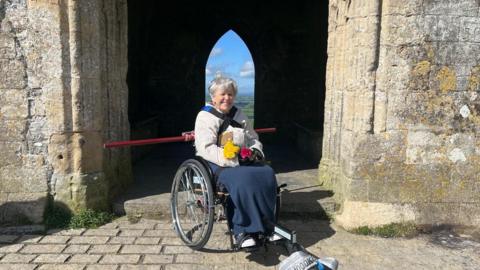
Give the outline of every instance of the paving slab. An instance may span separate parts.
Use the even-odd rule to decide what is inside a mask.
[[[145,241],[146,236],[131,236],[129,242],[115,244],[108,241],[103,244],[76,244],[69,241],[64,244],[20,243],[26,239],[32,239],[40,237],[38,235],[18,235],[14,243],[3,245],[0,254],[0,269],[59,269],[63,270],[74,269],[200,269],[278,269],[278,264],[289,255],[283,246],[269,246],[268,251],[262,248],[252,253],[240,251],[235,253],[230,249],[229,236],[225,234],[226,227],[225,223],[217,223],[209,241],[203,250],[195,251],[185,246],[178,237],[163,237],[158,244],[134,244],[132,243]],[[437,231],[431,234],[422,234],[413,238],[385,238],[352,234],[325,220],[309,219],[282,219],[282,223],[288,227],[297,231],[298,242],[313,254],[319,256],[329,256],[337,258],[340,263],[339,270],[374,269],[406,269],[404,268],[433,270],[448,269],[478,270],[480,263],[480,242],[475,236],[468,234],[459,234],[449,231]],[[169,231],[164,228],[172,228],[168,220],[141,220],[129,227],[142,228],[146,227],[162,229],[149,229],[149,231]],[[125,226],[129,222],[125,216],[112,222],[111,227]],[[78,242],[86,243],[93,236],[79,235]]]

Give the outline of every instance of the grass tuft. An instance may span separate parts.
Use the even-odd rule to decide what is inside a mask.
[[[363,235],[373,235],[387,238],[398,237],[413,237],[419,234],[419,230],[415,224],[410,222],[404,223],[393,223],[371,228],[367,226],[361,226],[350,231],[353,233]]]
[[[44,214],[44,222],[46,229],[60,228],[61,229],[68,228],[72,229],[85,228],[89,229],[92,228],[96,228],[112,221],[115,216],[111,213],[95,211],[90,209],[83,210],[76,214],[72,214],[70,211],[63,207],[54,205],[49,205]]]
[[[70,222],[69,226],[71,229],[84,228],[97,228],[102,225],[103,225],[112,221],[114,217],[113,214],[105,212],[98,212],[90,209],[86,209],[73,216]]]

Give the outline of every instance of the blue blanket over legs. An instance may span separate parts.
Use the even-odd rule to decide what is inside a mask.
[[[277,183],[274,171],[269,165],[254,165],[249,166],[228,167],[222,169],[218,178],[218,182],[224,185],[230,195],[230,203],[227,203],[229,216],[229,222],[232,226],[234,234],[245,233],[272,233],[265,230],[262,220],[265,218],[275,223],[275,218],[274,211],[276,203]],[[221,167],[209,162],[214,173]]]

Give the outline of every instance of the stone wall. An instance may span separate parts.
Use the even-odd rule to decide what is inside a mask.
[[[363,225],[378,225],[392,222],[413,221],[419,224],[449,224],[480,225],[480,154],[479,121],[480,107],[478,95],[480,90],[480,31],[479,2],[474,0],[448,1],[419,0],[399,1],[388,0],[364,1],[351,1],[335,0],[330,2],[328,64],[327,69],[327,93],[325,115],[325,135],[320,172],[322,180],[335,189],[338,200],[343,203],[343,211],[336,220],[347,228]]]
[[[47,119],[46,104],[52,90],[58,82],[53,79],[56,73],[55,67],[61,64],[61,59],[58,54],[59,42],[58,30],[52,29],[51,24],[45,22],[58,21],[58,14],[49,11],[29,10],[26,1],[0,1],[0,147],[2,154],[0,158],[0,223],[11,222],[37,222],[41,221],[48,188],[47,180],[51,173],[46,154],[49,139],[48,130],[53,128]],[[46,54],[40,55],[38,50],[43,50]],[[37,20],[30,20],[38,16],[43,19]],[[42,36],[48,33],[49,38]]]
[[[4,154],[0,160],[0,222],[41,222],[49,194],[57,202],[75,211],[85,207],[101,209],[106,209],[112,196],[116,195],[131,180],[129,154],[125,149],[104,151],[102,145],[105,141],[129,139],[129,128],[127,114],[127,88],[125,83],[127,64],[126,1],[84,1],[50,0],[0,1],[0,104],[0,149]]]

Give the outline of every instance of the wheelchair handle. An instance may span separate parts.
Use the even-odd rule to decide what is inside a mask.
[[[170,137],[166,137],[149,139],[135,140],[121,141],[105,143],[103,146],[105,148],[111,148],[131,146],[136,146],[154,144],[160,143],[181,142],[193,141],[195,136],[193,131],[188,132],[182,132],[182,136]],[[260,128],[254,130],[258,133],[271,133],[276,132],[276,128]]]

